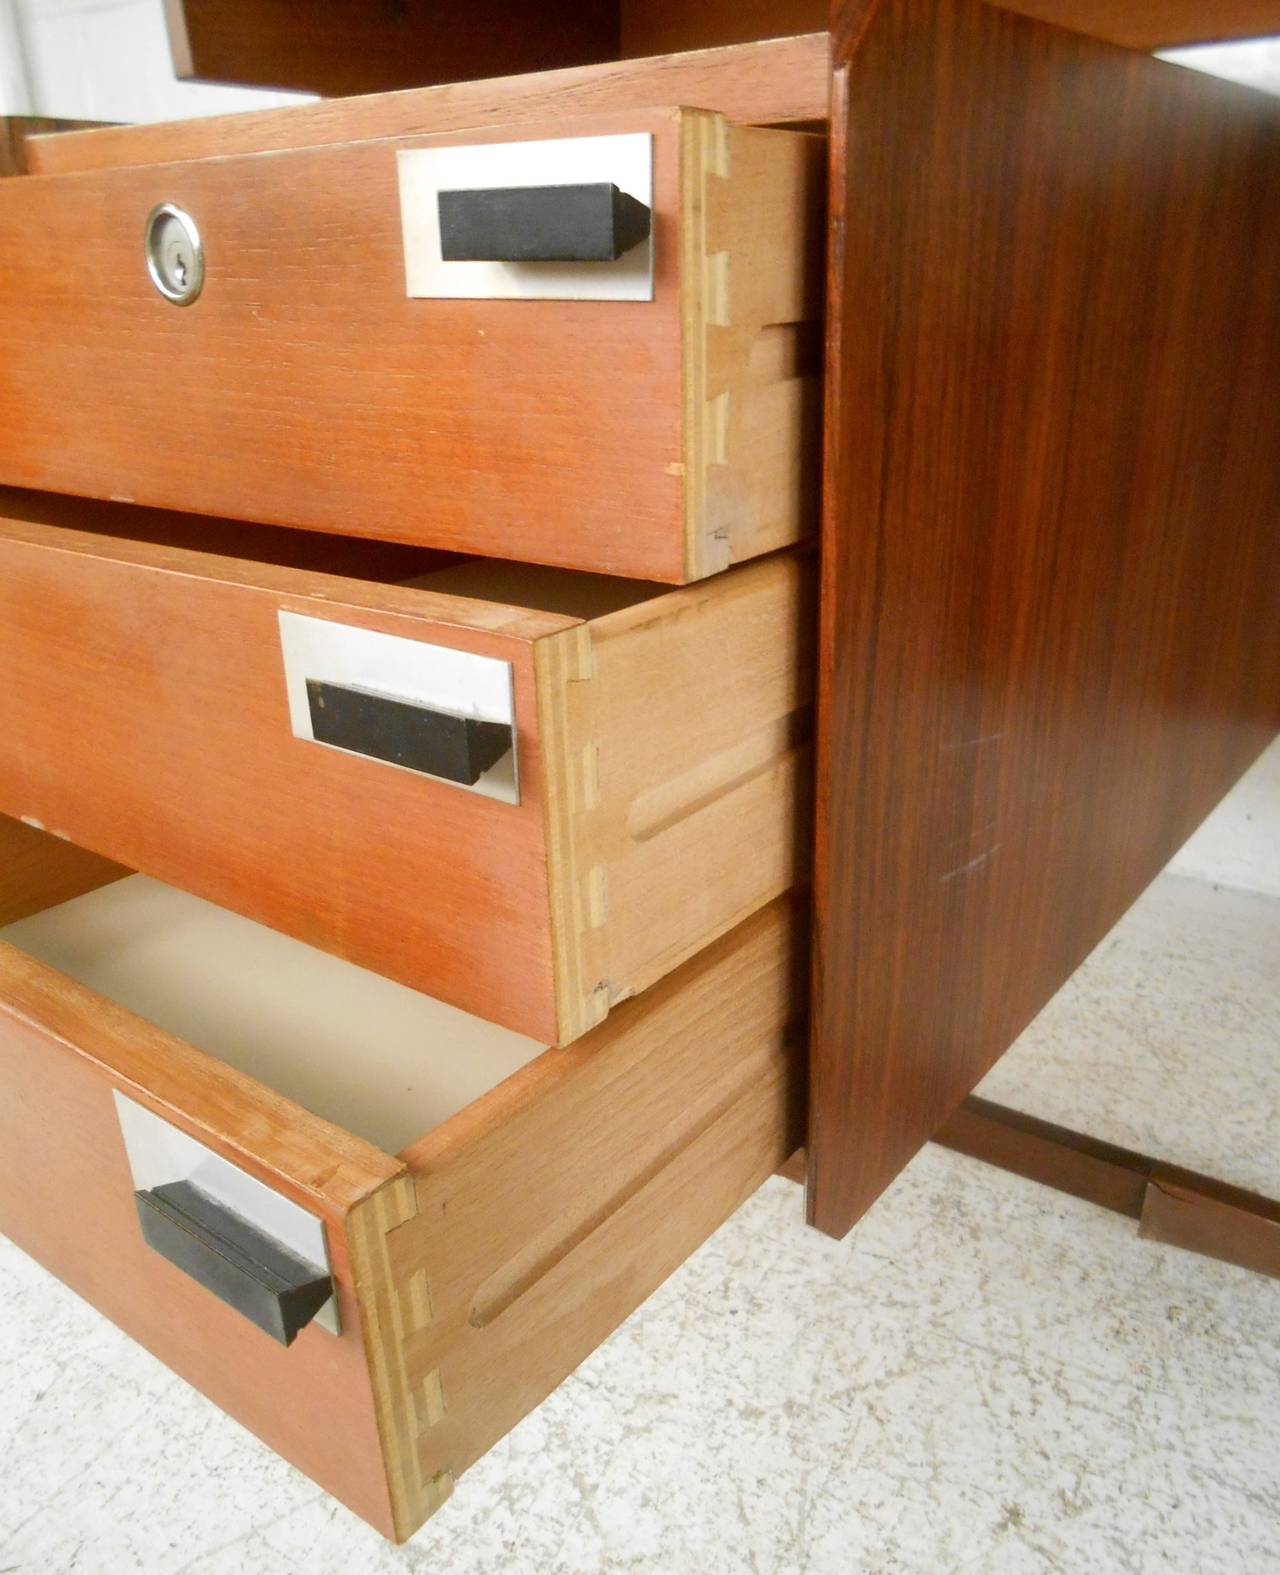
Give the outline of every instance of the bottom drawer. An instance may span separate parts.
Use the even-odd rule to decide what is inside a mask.
[[[187,1379],[387,1536],[404,1539],[443,1501],[457,1477],[557,1385],[798,1145],[802,1118],[796,1015],[803,989],[796,906],[784,899],[764,910],[567,1049],[546,1049],[174,889],[119,870],[9,821],[0,830],[0,952],[0,1229]],[[305,1325],[288,1346],[265,1331],[277,1315]],[[52,906],[39,909],[42,869]]]

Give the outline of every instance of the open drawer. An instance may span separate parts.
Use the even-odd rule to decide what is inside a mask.
[[[807,133],[737,126],[702,110],[658,109],[227,157],[15,179],[0,186],[0,479],[7,483],[675,583],[699,578],[815,532],[820,458],[818,358],[822,299],[824,140]]]
[[[681,590],[476,558],[442,566],[437,557],[285,531],[286,545],[333,542],[347,577],[172,546],[220,539],[219,524],[39,495],[6,494],[0,506],[0,712],[0,811],[546,1043],[566,1043],[794,883],[801,869],[812,670],[812,562],[806,553],[779,554]],[[150,529],[151,542],[103,532]],[[65,528],[68,519],[96,526],[96,534]]]
[[[188,1380],[387,1536],[407,1537],[448,1494],[453,1480],[547,1394],[761,1182],[801,1140],[799,1017],[804,994],[796,912],[786,898],[761,912],[569,1049],[547,1050],[149,879],[133,875],[7,926],[0,941],[0,1229]],[[26,871],[22,888],[0,883],[0,919],[32,908],[44,867],[59,898],[75,883],[64,845],[4,821],[0,845]],[[260,1318],[263,1278],[292,1260],[310,1301],[287,1301],[289,1345]],[[110,874],[91,860],[79,874],[86,887]],[[246,1270],[245,1227],[257,1246]]]

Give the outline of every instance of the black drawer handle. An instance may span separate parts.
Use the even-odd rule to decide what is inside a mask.
[[[615,261],[650,235],[651,209],[610,183],[445,191],[438,192],[442,261]]]
[[[513,726],[464,716],[361,689],[308,679],[306,683],[313,737],[317,741],[470,787],[513,747]]]
[[[293,1255],[274,1240],[185,1180],[134,1194],[144,1240],[157,1252],[283,1345],[290,1346],[299,1332],[308,1325],[334,1293],[330,1276]]]

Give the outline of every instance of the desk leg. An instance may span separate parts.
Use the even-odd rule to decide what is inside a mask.
[[[934,1137],[941,1145],[1139,1220],[1139,1237],[1183,1248],[1280,1279],[1280,1202],[971,1096]]]

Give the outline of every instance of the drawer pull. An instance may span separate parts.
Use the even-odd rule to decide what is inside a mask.
[[[361,689],[308,678],[306,688],[314,740],[472,788],[512,747],[514,735],[512,725],[463,715]]]
[[[280,1343],[288,1347],[334,1294],[330,1275],[298,1257],[189,1182],[181,1181],[134,1193],[144,1240],[156,1251]]]
[[[610,182],[584,184],[439,191],[438,204],[442,259],[447,262],[614,262],[650,236],[650,208]]]

